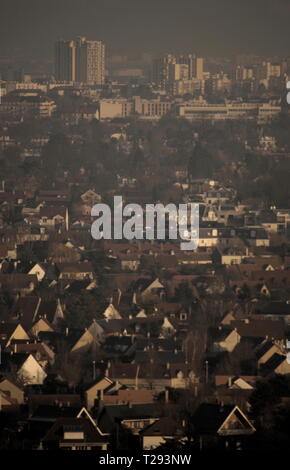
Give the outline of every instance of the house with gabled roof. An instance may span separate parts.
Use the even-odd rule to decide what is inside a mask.
[[[282,348],[280,344],[277,344],[277,342],[271,341],[266,340],[257,348],[255,354],[256,354],[258,367],[262,366],[264,364],[275,354],[282,354],[285,352]]]
[[[87,205],[92,206],[95,204],[100,203],[102,199],[101,195],[96,192],[95,190],[91,189],[88,190],[80,196],[81,199],[83,203],[84,203]]]
[[[290,363],[286,353],[284,354],[279,353],[275,353],[271,355],[271,356],[267,361],[262,364],[261,365],[260,369],[262,374],[266,375],[273,374],[278,374],[285,375],[290,374]]]
[[[51,280],[49,281],[56,280],[57,278],[54,267],[55,266],[50,263],[37,263],[29,270],[28,274],[32,274],[37,276],[38,282],[40,282],[44,279]]]
[[[230,311],[228,312],[226,312],[220,323],[221,326],[228,326],[232,323],[231,322],[235,320],[234,312]]]
[[[109,405],[105,405],[102,410],[98,419],[98,425],[101,431],[107,433],[111,433],[118,425],[121,428],[130,429],[133,434],[139,434],[139,432],[147,426],[151,424],[161,417],[161,407],[159,408],[156,403],[149,403],[137,404],[127,403],[129,404]],[[122,429],[120,429],[121,433]]]
[[[253,390],[255,387],[256,382],[262,377],[254,376],[249,376],[239,375],[235,376],[231,375],[216,375],[215,378],[215,384],[217,388],[221,387],[223,388],[225,387],[231,389]]]
[[[37,384],[42,385],[44,381],[47,376],[47,374],[36,358],[33,354],[28,354],[28,356],[23,362],[17,373],[18,379],[26,385],[31,384]],[[14,357],[16,356],[18,355],[14,355]]]
[[[213,352],[222,352],[226,351],[228,352],[232,352],[241,340],[241,337],[238,332],[236,328],[227,327],[227,328],[221,326],[217,329],[211,330],[211,332],[213,339]]]
[[[105,375],[103,378],[97,380],[85,390],[85,396],[86,406],[88,410],[91,410],[95,405],[98,400],[103,396],[106,391],[111,389],[114,385],[114,381]]]
[[[165,287],[163,283],[160,282],[159,278],[154,279],[156,280],[146,282],[140,290],[140,295],[143,301],[144,300],[150,298],[156,298],[161,299],[164,295],[165,291]]]
[[[44,437],[41,442],[43,450],[83,450],[87,451],[100,450],[107,450],[108,444],[108,438],[109,436],[102,433],[92,418],[80,417],[62,417],[57,419],[51,428]]]
[[[254,426],[244,412],[237,406],[229,404],[226,405],[214,403],[202,403],[195,412],[193,418],[193,422],[199,442],[199,446],[201,450],[210,447],[230,448],[235,450],[243,448],[243,440],[253,435],[256,431]]]
[[[56,268],[59,275],[59,280],[82,280],[87,279],[94,280],[95,276],[94,270],[92,264],[88,261],[83,262],[78,262],[56,263]]]
[[[104,318],[108,320],[117,319],[122,319],[122,317],[120,313],[118,311],[114,306],[112,303],[110,303],[103,313]]]
[[[142,446],[143,450],[152,450],[157,448],[168,441],[172,440],[176,440],[183,441],[185,438],[185,422],[179,422],[175,419],[169,416],[164,416],[158,420],[148,426],[140,432],[140,436],[142,441]]]
[[[25,386],[28,385],[42,385],[47,375],[44,369],[40,364],[33,353],[16,353],[15,355],[13,350],[9,351],[11,352],[1,354],[1,358],[0,371],[4,374],[9,374],[13,373],[19,382]]]
[[[176,333],[177,331],[177,327],[174,321],[174,319],[170,318],[169,319],[166,315],[163,320],[163,323],[161,327],[161,334],[165,336],[170,336]]]
[[[17,385],[12,381],[4,376],[0,377],[0,392],[4,395],[13,401],[11,402],[19,405],[24,403],[24,393],[22,389],[19,385]],[[2,404],[3,406],[3,401]]]
[[[46,318],[40,318],[40,319],[36,321],[36,322],[33,326],[30,331],[31,335],[37,338],[40,332],[45,332],[43,331],[49,332],[53,332],[55,331],[54,327],[50,324]]]
[[[71,349],[71,353],[78,353],[82,354],[90,350],[91,348],[100,346],[100,345],[104,338],[104,329],[100,325],[94,318],[92,322],[89,327],[85,329],[81,335],[73,345]]]
[[[2,351],[10,346],[10,344],[14,341],[19,340],[23,340],[30,341],[30,338],[28,334],[25,330],[20,323],[15,323],[1,322],[0,325],[0,343],[2,350]]]
[[[12,351],[14,355],[17,354],[32,354],[44,370],[48,364],[53,364],[55,359],[55,353],[47,344],[39,342],[34,341],[33,343],[23,342],[15,343],[7,348],[8,351]]]

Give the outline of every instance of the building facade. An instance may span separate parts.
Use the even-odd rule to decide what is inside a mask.
[[[102,41],[88,40],[84,37],[80,37],[76,40],[68,41],[60,40],[56,42],[55,49],[55,77],[57,81],[62,81],[77,82],[91,84],[103,85],[105,80],[105,46]]]

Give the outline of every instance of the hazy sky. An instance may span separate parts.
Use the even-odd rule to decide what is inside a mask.
[[[91,39],[101,39],[105,41],[111,53],[134,54],[143,52],[195,51],[200,54],[209,55],[225,55],[233,53],[246,53],[290,55],[290,0],[0,0],[0,55],[22,55],[26,58],[37,57],[53,57],[53,42],[59,37],[70,39],[82,34]]]

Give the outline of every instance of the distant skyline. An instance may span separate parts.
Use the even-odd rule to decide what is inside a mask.
[[[80,35],[92,39],[103,40],[106,44],[108,54],[123,54],[129,55],[146,53],[157,54],[169,51],[195,51],[200,55],[228,55],[246,53],[274,55],[283,56],[290,55],[290,0],[140,0],[2,0],[0,20],[0,55],[22,56],[24,60],[36,58],[53,59],[53,43],[59,38],[70,39]]]

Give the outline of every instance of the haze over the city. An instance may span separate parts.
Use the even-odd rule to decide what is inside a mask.
[[[53,54],[52,45],[57,37],[67,38],[84,35],[92,39],[102,39],[108,46],[108,50],[113,54],[140,54],[144,52],[155,53],[170,51],[194,51],[202,55],[225,55],[243,53],[282,55],[287,54],[289,42],[290,3],[286,0],[244,0],[239,2],[230,0],[122,0],[52,0],[48,2],[43,0],[2,0],[0,20],[0,55],[21,56],[25,60],[35,58],[51,59]]]

